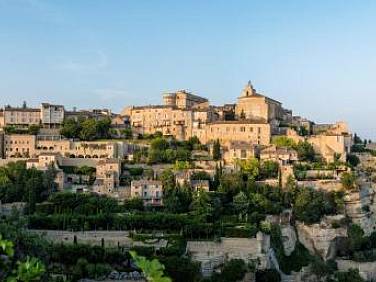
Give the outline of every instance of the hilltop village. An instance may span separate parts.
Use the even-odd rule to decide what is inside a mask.
[[[376,176],[376,144],[352,134],[345,121],[322,124],[295,115],[280,102],[261,94],[248,82],[241,91],[236,103],[214,106],[205,98],[183,90],[163,94],[161,105],[127,106],[118,115],[108,109],[68,110],[62,105],[43,103],[37,108],[28,107],[25,101],[21,107],[4,106],[0,111],[0,234],[8,234],[3,241],[13,241],[21,258],[26,254],[39,260],[45,266],[39,277],[41,281],[249,281],[376,281],[376,207],[374,203]],[[155,258],[167,280],[151,280],[147,271],[134,264],[140,258],[149,261]],[[0,269],[0,280],[8,274]]]

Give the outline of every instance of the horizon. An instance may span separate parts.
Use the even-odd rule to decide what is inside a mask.
[[[221,1],[178,3],[171,1],[152,3],[137,1],[91,1],[61,2],[34,0],[0,0],[0,74],[2,78],[0,85],[0,104],[21,105],[24,100],[29,105],[37,105],[43,102],[62,104],[68,109],[108,108],[119,113],[125,106],[138,105],[161,104],[163,92],[186,89],[197,95],[208,98],[211,104],[218,105],[235,102],[246,82],[250,79],[259,93],[282,102],[284,107],[292,110],[294,115],[305,117],[317,123],[328,123],[343,120],[349,124],[351,131],[364,138],[376,139],[376,126],[369,123],[373,119],[376,88],[371,74],[376,70],[376,58],[374,54],[376,39],[371,30],[375,23],[376,2],[370,1],[317,1],[313,3],[267,1],[236,1],[231,4]]]

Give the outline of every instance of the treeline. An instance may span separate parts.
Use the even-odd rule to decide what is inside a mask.
[[[192,150],[202,149],[206,149],[205,145],[202,145],[197,137],[192,137],[186,141],[179,141],[173,138],[169,139],[164,138],[161,136],[156,136],[151,142],[150,147],[148,151],[148,163],[152,164],[159,163],[173,163],[176,161],[189,161],[191,158],[191,154]]]
[[[108,214],[88,215],[88,216],[76,214],[59,214],[49,215],[35,214],[28,217],[28,227],[32,229],[68,230],[80,231],[85,230],[150,230],[163,230],[174,233],[183,231],[187,238],[212,238],[215,232],[215,226],[210,223],[201,222],[187,215],[180,214],[156,213],[145,213],[121,214]]]
[[[56,173],[52,167],[45,172],[39,171],[33,168],[27,170],[25,162],[18,161],[20,162],[12,162],[7,165],[0,168],[0,200],[2,203],[23,202],[28,203],[29,213],[34,211],[36,204],[46,200],[50,194],[56,190],[56,185],[54,181]]]
[[[84,141],[91,141],[97,139],[105,139],[111,137],[111,129],[110,131],[111,123],[111,119],[107,118],[98,120],[91,118],[85,119],[80,117],[78,120],[71,118],[64,120],[62,127],[60,131],[61,135],[67,138],[77,138]]]

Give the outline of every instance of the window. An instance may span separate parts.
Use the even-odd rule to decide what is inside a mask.
[[[247,153],[245,149],[242,149],[241,152],[241,157],[242,159],[246,159],[247,157]]]

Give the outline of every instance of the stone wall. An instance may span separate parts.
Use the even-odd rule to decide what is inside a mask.
[[[310,187],[320,190],[331,191],[338,191],[342,190],[342,185],[340,181],[338,180],[307,180],[303,181],[298,181],[298,184],[299,186]]]
[[[193,260],[201,263],[201,270],[204,275],[209,275],[216,268],[228,260],[235,259],[241,259],[247,262],[256,261],[258,262],[257,268],[262,269],[267,269],[267,254],[270,248],[270,236],[259,232],[256,238],[221,238],[220,242],[210,241],[187,241],[187,253],[191,254]]]
[[[367,281],[376,281],[376,262],[358,262],[350,260],[343,260],[339,259],[337,260],[336,260],[339,272],[340,271],[347,271],[351,269],[358,269],[359,271],[360,276]]]

